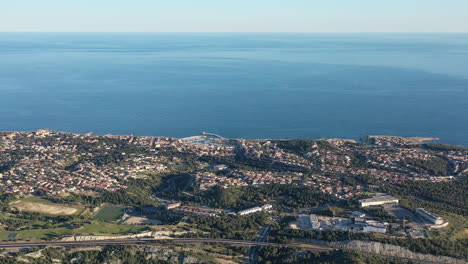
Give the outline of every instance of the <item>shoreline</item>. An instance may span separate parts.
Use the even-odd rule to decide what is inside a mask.
[[[197,135],[185,137],[180,137],[166,136],[162,135],[158,136],[137,135],[133,134],[122,135],[112,134],[96,134],[95,132],[81,133],[62,131],[46,128],[27,131],[0,131],[0,133],[60,133],[86,136],[115,137],[136,137],[153,138],[166,137],[181,140],[193,138],[212,137],[216,137],[221,140],[234,140],[239,139],[255,141],[279,141],[302,140],[318,141],[322,140],[326,141],[333,140],[340,140],[352,143],[360,143],[371,144],[369,142],[377,138],[382,139],[390,139],[388,140],[398,139],[402,140],[409,145],[415,145],[427,143],[435,143],[454,146],[468,147],[460,144],[451,144],[440,142],[433,142],[436,141],[440,141],[440,139],[435,137],[406,136],[382,135],[368,135],[362,136],[356,139],[348,138],[338,138],[334,137],[328,138],[257,138],[245,138],[241,137],[237,138],[226,138],[219,135],[207,132],[201,132]]]

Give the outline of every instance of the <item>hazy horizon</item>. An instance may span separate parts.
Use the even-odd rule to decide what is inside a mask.
[[[85,0],[78,2],[51,0],[35,1],[29,0],[3,2],[0,12],[0,32],[106,32],[191,33],[195,32],[206,33],[244,33],[248,32],[257,33],[285,32],[298,33],[401,33],[405,32],[438,33],[468,33],[468,22],[466,15],[468,8],[468,1],[460,0],[443,1],[435,0],[415,0],[411,1],[399,0],[388,2],[365,0],[351,0],[347,1],[331,0],[324,2],[305,0],[292,0],[285,3],[279,0],[263,0],[249,1],[245,0],[227,1],[206,0],[194,1],[187,0],[165,1],[135,0],[131,2],[120,0],[103,0],[99,1]]]
[[[342,32],[338,31],[334,32],[333,31],[327,32],[312,31],[308,32],[307,31],[287,32],[267,32],[231,31],[214,31],[210,32],[204,31],[193,32],[187,31],[186,32],[182,31],[0,31],[0,33],[77,33],[75,34],[84,33],[88,34],[99,33],[110,33],[137,34],[141,33],[156,34],[344,34],[342,35],[351,34],[390,34],[388,35],[397,34],[458,34],[463,35],[468,34],[468,32],[435,32],[437,31],[431,32],[418,31],[410,32],[403,32],[399,31],[389,32]]]

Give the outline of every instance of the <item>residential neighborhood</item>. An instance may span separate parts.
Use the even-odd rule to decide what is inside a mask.
[[[372,137],[374,145],[368,145],[349,140],[335,139],[311,141],[307,150],[300,153],[287,146],[289,141],[232,139],[224,139],[207,136],[199,136],[182,139],[163,137],[141,137],[130,135],[121,136],[109,135],[98,136],[90,133],[84,135],[58,132],[44,129],[31,132],[0,132],[0,192],[7,193],[27,194],[40,191],[55,195],[85,191],[118,191],[126,188],[123,180],[145,178],[149,174],[158,174],[192,166],[193,187],[204,191],[217,186],[225,187],[236,186],[251,186],[271,184],[290,184],[300,186],[306,186],[339,198],[357,197],[363,193],[364,185],[357,183],[352,183],[347,180],[348,176],[365,176],[380,181],[398,184],[408,181],[419,181],[442,182],[452,181],[468,173],[468,155],[466,151],[458,150],[449,150],[436,153],[428,149],[415,147],[414,142],[395,137]],[[223,160],[231,164],[219,163]],[[263,167],[259,169],[257,163]]]

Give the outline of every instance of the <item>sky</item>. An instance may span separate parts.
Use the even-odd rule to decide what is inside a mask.
[[[468,0],[0,0],[0,32],[468,32]]]

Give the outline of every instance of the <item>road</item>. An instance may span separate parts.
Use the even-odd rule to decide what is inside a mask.
[[[175,182],[176,181],[179,179],[181,179],[185,176],[177,176],[173,177],[168,180],[167,181],[168,186],[160,192],[163,193],[175,192],[177,188],[177,186]],[[166,204],[172,203],[172,201],[164,198],[164,197],[157,196],[157,193],[155,193],[151,196],[159,201]],[[189,186],[188,184],[191,184],[192,178],[190,180],[185,187],[184,187],[183,191],[185,191]]]
[[[259,246],[282,247],[295,248],[312,252],[323,252],[332,250],[332,248],[318,244],[310,244],[310,241],[306,244],[285,244],[251,241],[223,239],[193,238],[158,239],[142,238],[144,239],[133,239],[111,240],[87,241],[56,241],[34,242],[20,242],[0,243],[0,249],[13,248],[24,248],[47,247],[89,247],[96,246],[119,245],[158,244],[168,245],[173,244],[191,244],[214,243],[247,246]],[[393,259],[394,257],[377,254],[365,253],[368,254]],[[404,260],[419,261],[416,259],[410,259],[402,258]],[[433,262],[426,262],[429,263]]]
[[[164,190],[161,191],[164,193],[170,192],[174,192],[176,191],[176,187],[177,187],[175,183],[175,181],[179,179],[185,177],[183,176],[177,176],[172,178],[171,178],[167,181],[168,185]]]
[[[265,242],[266,239],[269,231],[272,225],[272,222],[277,222],[279,219],[279,217],[275,217],[271,222],[264,226],[264,228],[260,231],[258,236],[255,241],[258,242]],[[258,253],[257,255],[258,247],[256,244],[255,246],[251,246],[248,253],[248,259],[247,263],[249,264],[253,264],[257,263]]]
[[[109,240],[87,241],[55,241],[33,242],[20,242],[0,243],[0,248],[25,248],[59,246],[73,247],[78,246],[82,247],[85,246],[94,246],[117,245],[133,245],[150,243],[171,244],[177,244],[181,243],[186,244],[211,243],[217,243],[234,245],[255,246],[264,246],[281,247],[300,248],[315,252],[321,252],[330,250],[330,248],[320,245],[314,245],[308,246],[292,244],[283,244],[262,242],[225,239],[192,238],[159,239],[141,238],[143,239],[127,239]]]

